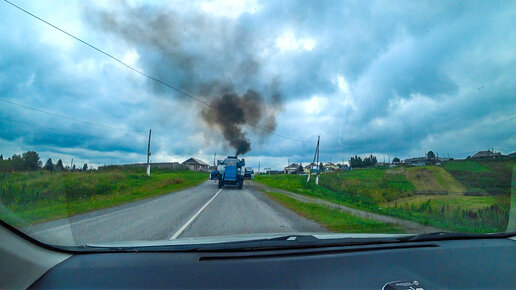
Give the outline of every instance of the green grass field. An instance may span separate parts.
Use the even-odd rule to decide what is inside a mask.
[[[81,172],[67,172],[53,173],[46,171],[0,173],[0,217],[5,221],[17,226],[31,224],[70,216],[94,210],[118,205],[175,191],[202,183],[207,179],[207,173],[188,171],[154,170],[151,176],[147,177],[143,169],[114,169],[101,171]]]
[[[511,187],[512,175],[515,169],[516,163],[516,159],[513,158],[509,159],[479,160],[454,161],[445,163],[443,166],[452,176],[466,187],[466,191],[470,194],[477,194],[498,195],[505,196],[510,195]]]
[[[301,202],[285,195],[273,192],[266,192],[266,195],[273,200],[305,217],[305,218],[313,220],[319,224],[334,232],[355,233],[404,233],[402,230],[392,225],[358,217],[333,209],[320,205]]]
[[[356,208],[415,221],[426,225],[430,225],[448,230],[468,232],[493,232],[504,231],[508,216],[511,189],[516,183],[512,176],[516,171],[515,160],[502,159],[485,161],[456,161],[445,163],[443,167],[437,166],[382,168],[372,168],[322,174],[320,178],[320,186],[316,187],[314,183],[306,184],[306,176],[279,175],[275,176],[258,176],[255,180],[268,186],[317,197]]]

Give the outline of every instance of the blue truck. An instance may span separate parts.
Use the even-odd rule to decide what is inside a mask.
[[[223,170],[220,172],[218,182],[218,188],[222,188],[229,185],[232,186],[236,186],[240,189],[242,189],[244,181],[244,173],[245,159],[238,160],[237,156],[229,156],[223,161],[218,160],[218,165],[223,165]]]

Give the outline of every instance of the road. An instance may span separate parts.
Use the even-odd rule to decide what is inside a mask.
[[[123,205],[45,223],[25,228],[24,231],[43,242],[62,245],[72,245],[94,243],[129,241],[166,240],[193,237],[220,236],[263,233],[313,232],[325,232],[325,229],[314,222],[306,219],[270,200],[259,191],[247,185],[241,190],[231,188],[219,190],[213,181],[207,181],[201,185],[155,198],[130,203]]]

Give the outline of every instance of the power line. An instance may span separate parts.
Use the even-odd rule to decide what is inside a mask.
[[[165,86],[176,91],[177,92],[198,102],[212,109],[215,109],[215,107],[208,103],[196,97],[189,93],[184,91],[177,87],[145,73],[139,70],[124,62],[118,58],[87,42],[64,30],[53,24],[43,19],[19,6],[7,0],[3,1],[25,13],[48,25],[57,30],[80,42],[85,45],[110,58],[129,69],[149,79]],[[293,141],[302,142],[306,142],[301,140],[282,135],[248,122],[245,123],[250,126],[271,134]]]
[[[13,105],[28,109],[42,113],[74,121],[94,126],[97,126],[112,129],[130,132],[136,133],[140,133],[138,132],[133,130],[129,130],[121,128],[114,127],[106,125],[78,119],[64,115],[46,111],[29,106],[10,101],[2,98],[0,98],[0,101]]]

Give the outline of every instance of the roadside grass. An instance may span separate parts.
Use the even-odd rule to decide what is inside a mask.
[[[400,167],[391,169],[377,168],[362,169],[345,172],[337,172],[322,174],[320,178],[320,186],[315,186],[314,182],[306,183],[306,176],[279,175],[273,176],[258,176],[255,180],[268,186],[324,199],[336,203],[359,209],[414,221],[424,225],[429,225],[447,230],[466,232],[496,232],[505,231],[508,216],[509,200],[510,194],[498,196],[464,196],[459,192],[467,188],[464,183],[453,181],[454,175],[446,172],[441,167],[427,166],[416,168],[408,168]],[[410,181],[413,177],[409,174],[420,174],[421,179],[426,178],[417,185],[429,192],[452,191],[452,195],[415,194],[418,188]],[[506,165],[497,165],[506,169],[511,167]],[[504,186],[511,186],[510,180]]]
[[[0,174],[0,218],[9,223],[16,226],[22,226],[71,216],[95,210],[119,205],[172,192],[200,184],[207,179],[206,173],[183,170],[179,171],[156,169],[149,178],[142,169],[114,169],[109,170],[86,172],[67,172],[53,173],[45,171],[27,172],[14,172]]]
[[[292,198],[285,195],[274,192],[266,192],[266,195],[273,200],[290,209],[304,217],[313,220],[319,224],[334,232],[355,233],[404,233],[402,230],[392,225],[358,217],[333,209],[321,205],[310,203],[305,203]]]
[[[416,196],[409,197],[386,203],[381,204],[381,206],[388,207],[394,207],[401,206],[405,204],[409,206],[413,204],[418,205],[429,200],[431,201],[430,203],[434,208],[441,209],[444,205],[447,209],[454,210],[460,208],[473,210],[477,210],[486,207],[496,204],[500,204],[504,202],[498,198],[493,196],[469,196],[447,195],[418,195]]]

